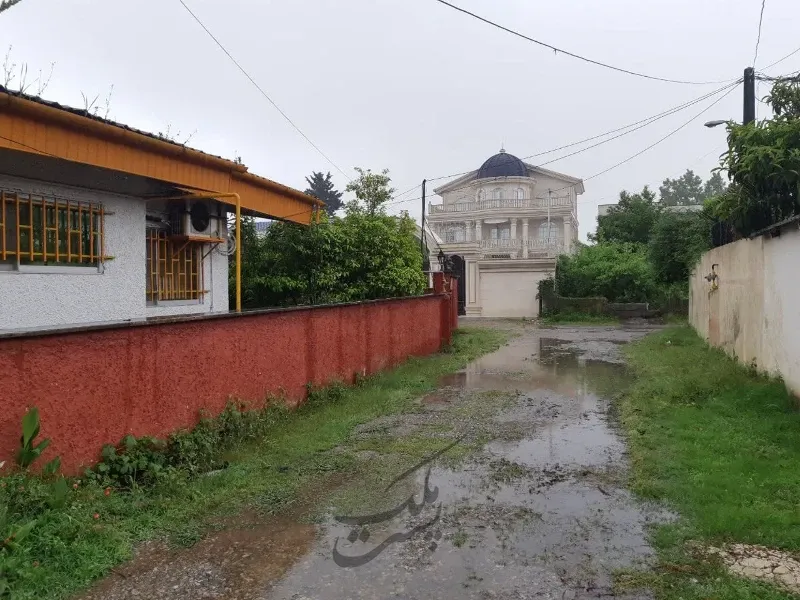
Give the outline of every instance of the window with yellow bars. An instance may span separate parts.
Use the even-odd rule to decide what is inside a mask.
[[[167,231],[147,228],[146,237],[147,248],[146,253],[146,301],[152,303],[163,301],[190,300],[200,300],[205,292],[203,288],[203,258],[201,253],[202,245],[196,242],[178,241],[171,239]]]
[[[98,266],[103,259],[104,237],[104,210],[102,205],[61,199],[0,189],[0,263],[16,268],[23,265],[66,266]]]

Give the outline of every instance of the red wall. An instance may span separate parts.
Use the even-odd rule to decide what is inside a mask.
[[[60,454],[65,472],[73,473],[96,460],[103,443],[117,443],[125,434],[161,436],[196,423],[201,407],[216,413],[223,409],[229,396],[255,401],[283,391],[291,400],[303,400],[307,383],[322,384],[335,380],[352,381],[355,373],[371,373],[395,365],[410,356],[434,353],[449,339],[452,328],[450,296],[431,295],[415,298],[378,301],[349,305],[282,310],[216,317],[4,339],[0,339],[0,459],[12,461],[19,442],[21,417],[29,406],[38,406],[42,424],[41,436],[53,439],[44,459]]]

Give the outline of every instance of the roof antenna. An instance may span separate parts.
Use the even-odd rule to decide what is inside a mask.
[[[504,144],[504,142],[501,142],[501,146],[500,153],[505,153]]]

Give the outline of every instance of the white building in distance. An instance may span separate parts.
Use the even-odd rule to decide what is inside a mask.
[[[442,203],[428,205],[430,227],[443,241],[440,248],[445,254],[453,255],[456,268],[460,271],[459,296],[461,314],[488,317],[533,317],[538,315],[537,283],[554,271],[557,256],[562,253],[570,253],[578,241],[577,196],[584,192],[583,180],[528,164],[501,149],[499,153],[486,160],[480,168],[435,189],[434,193],[442,197]]]

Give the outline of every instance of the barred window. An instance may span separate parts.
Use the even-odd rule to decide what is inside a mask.
[[[5,190],[0,190],[0,262],[17,269],[22,265],[67,266],[98,266],[103,259],[104,235],[104,211],[102,205],[60,199]]]
[[[146,301],[152,303],[163,301],[186,300],[200,300],[205,292],[203,288],[203,268],[202,243],[173,240],[165,230],[147,228],[146,236]]]

